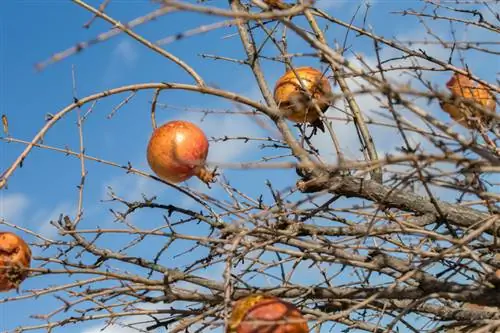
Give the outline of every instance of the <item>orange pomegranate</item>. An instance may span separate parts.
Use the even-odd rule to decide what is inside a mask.
[[[324,130],[315,106],[315,103],[323,114],[328,109],[333,96],[331,87],[328,80],[323,73],[312,67],[300,67],[293,70],[289,70],[277,81],[274,91],[274,98],[280,109],[286,118],[294,122],[299,123],[308,122]],[[310,94],[311,99],[307,98]]]
[[[11,232],[0,232],[0,292],[3,292],[18,288],[21,282],[25,280],[29,273],[26,269],[30,267],[31,259],[31,251],[29,247],[23,239]]]
[[[194,176],[196,176],[206,183],[215,182],[215,172],[209,172],[204,165],[208,154],[209,144],[204,132],[196,125],[187,121],[176,120],[166,123],[155,129],[150,139],[147,150],[147,159],[151,168],[158,177],[164,180],[174,183],[178,183],[186,180]]]
[[[487,87],[472,80],[466,76],[461,74],[455,73],[447,83],[446,86],[451,92],[453,96],[464,98],[477,103],[490,111],[495,112],[496,106],[495,100],[493,95]],[[441,102],[441,108],[451,116],[456,121],[463,126],[469,128],[477,128],[479,123],[487,126],[491,121],[490,117],[485,117],[481,112],[474,108],[458,101],[454,103]]]
[[[229,322],[228,328],[226,333],[305,333],[309,332],[307,322],[299,310],[292,304],[284,301],[276,297],[264,295],[251,295],[237,301],[234,306]]]

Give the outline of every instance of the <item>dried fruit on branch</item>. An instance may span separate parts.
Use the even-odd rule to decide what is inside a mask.
[[[466,76],[458,73],[455,73],[446,85],[454,97],[458,97],[478,104],[482,107],[492,112],[495,112],[496,106],[494,96],[488,88],[482,84],[479,84]],[[453,102],[441,102],[442,109],[446,112],[456,121],[463,126],[472,129],[489,128],[492,119],[484,114],[477,108],[471,105],[466,105],[463,101],[457,100]]]
[[[280,109],[286,118],[292,121],[299,123],[308,122],[324,131],[324,126],[319,118],[318,109],[322,114],[329,108],[333,95],[331,87],[327,78],[319,71],[311,67],[300,67],[293,70],[287,71],[276,83],[274,91],[274,98]]]
[[[299,310],[292,304],[284,301],[276,297],[264,295],[251,295],[237,301],[234,306],[232,312],[229,322],[227,333],[305,333],[309,332],[307,322]]]
[[[31,259],[31,250],[24,240],[18,236],[10,232],[0,232],[0,292],[3,292],[18,288],[21,282],[25,280],[29,273],[27,269],[30,267]]]
[[[204,182],[209,183],[215,181],[215,172],[211,172],[206,169],[205,164],[208,153],[209,145],[208,141],[204,133],[199,127],[192,123],[187,121],[171,121],[155,129],[149,142],[147,150],[147,159],[151,168],[158,177],[164,180],[174,183],[178,183],[186,180],[195,175]]]

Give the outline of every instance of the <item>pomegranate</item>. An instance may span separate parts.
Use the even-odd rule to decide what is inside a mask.
[[[187,121],[176,120],[166,123],[155,129],[150,139],[147,150],[147,159],[150,166],[153,171],[159,178],[172,183],[178,183],[186,180],[194,176],[196,176],[207,184],[215,181],[216,171],[209,172],[204,165],[207,157],[209,146],[208,141],[204,133],[199,127],[192,123]]]
[[[264,295],[251,295],[237,301],[234,306],[229,322],[227,333],[305,333],[309,332],[307,322],[299,310],[292,304],[284,301],[276,297]]]
[[[0,292],[3,292],[18,288],[21,282],[25,280],[29,273],[26,269],[30,267],[31,257],[31,251],[29,247],[23,239],[11,232],[0,232]]]
[[[276,83],[274,91],[274,98],[280,109],[286,118],[294,122],[299,123],[308,122],[324,131],[323,125],[320,119],[315,104],[323,114],[329,108],[333,95],[331,87],[328,80],[323,73],[312,67],[299,67],[294,70],[287,71]],[[311,100],[307,97],[311,95]]]
[[[496,106],[495,100],[493,95],[488,88],[481,84],[478,84],[464,75],[455,73],[447,83],[446,85],[453,95],[473,101],[479,104],[490,111],[495,112]],[[488,126],[491,121],[491,117],[485,117],[481,112],[474,108],[459,102],[451,103],[441,102],[441,108],[451,116],[456,121],[463,126],[471,129],[478,128],[479,124]]]

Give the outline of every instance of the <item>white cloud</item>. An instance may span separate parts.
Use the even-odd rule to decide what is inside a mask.
[[[332,125],[339,142],[345,158],[349,160],[360,160],[364,158],[359,139],[354,123],[340,120],[334,120]],[[380,126],[369,125],[369,129],[375,144],[379,157],[383,157],[386,153],[397,154],[396,148],[402,147],[402,139],[397,129]],[[380,101],[371,94],[358,94],[354,97],[364,116],[373,120],[385,123],[393,123],[390,112],[381,105],[386,102],[383,96]],[[313,144],[320,150],[321,157],[328,163],[337,163],[337,157],[332,140],[328,132],[315,136],[312,140]],[[395,67],[400,66],[410,66],[414,60],[422,65],[430,65],[427,61],[419,59],[399,59],[400,51],[385,46],[380,52],[381,59],[395,58],[390,64]],[[415,79],[402,71],[387,71],[384,78],[393,83],[401,85],[411,83],[415,85]],[[355,56],[348,57],[349,62],[359,68],[366,68],[364,64],[376,70],[377,62],[374,55],[363,56],[363,65]],[[448,51],[437,45],[432,44],[421,47],[429,54],[440,59],[448,57]],[[420,28],[397,36],[398,40],[424,39],[425,31]],[[350,78],[346,80],[351,91],[357,91],[364,87],[369,86],[364,80]],[[407,121],[418,127],[423,127],[424,123],[419,117],[407,110],[403,115]],[[408,140],[414,144],[418,142],[429,146],[428,142],[412,132],[407,132]],[[332,108],[325,115],[335,117],[344,117],[341,113]],[[335,105],[341,109],[350,110],[344,100],[339,100]],[[430,72],[424,75],[426,79],[432,79],[436,72]],[[382,117],[379,113],[386,114],[388,118]],[[340,92],[338,86],[336,90]]]
[[[118,43],[109,56],[108,65],[104,72],[103,76],[103,84],[108,86],[113,85],[119,80],[124,78],[130,70],[134,69],[136,65],[139,58],[139,54],[134,43],[128,39],[124,39]]]
[[[113,56],[121,59],[127,66],[132,67],[135,65],[138,59],[138,53],[133,42],[129,39],[124,39],[116,46],[113,52]]]
[[[25,211],[29,204],[29,200],[27,196],[21,193],[7,194],[2,193],[0,196],[0,217],[11,223],[21,224]]]
[[[49,210],[44,208],[36,210],[28,219],[28,227],[37,233],[47,238],[52,239],[56,238],[58,234],[58,230],[49,222],[59,219],[60,214],[64,214],[69,216],[73,216],[76,211],[76,204],[68,202],[61,202],[57,204],[56,203],[55,207]]]
[[[349,160],[359,160],[364,158],[357,130],[353,121],[347,122],[347,117],[342,113],[331,107],[326,114],[326,116],[334,117],[344,119],[332,121],[332,127],[338,140],[342,152],[345,158]],[[398,135],[397,131],[388,127],[374,126],[369,126],[369,130],[380,156],[385,152],[393,151],[394,146],[401,140],[395,139]],[[371,119],[383,122],[390,122],[376,113],[383,111],[380,102],[373,96],[369,94],[357,94],[355,99],[365,119]],[[311,139],[313,143],[320,151],[320,155],[325,163],[337,163],[337,156],[332,139],[327,130],[325,133],[320,133]],[[347,82],[350,89],[354,92],[360,89],[358,81],[348,78]],[[343,110],[349,110],[349,108],[344,100],[338,100],[335,106]]]
[[[233,116],[229,115],[220,120],[214,118],[205,129],[208,136],[219,137],[226,135],[229,137],[239,136],[254,137],[262,133],[262,131],[251,117],[239,116]],[[209,155],[210,160],[216,163],[238,162],[240,158],[246,154],[252,145],[248,144],[241,140],[228,140],[230,141],[211,143]],[[224,132],[219,131],[224,127]]]

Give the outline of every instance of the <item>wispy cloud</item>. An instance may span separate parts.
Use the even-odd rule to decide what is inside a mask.
[[[347,122],[347,116],[343,120],[337,120],[333,122],[333,128],[338,139],[342,152],[346,158],[356,160],[363,159],[363,155],[358,134],[353,122]],[[370,131],[378,151],[379,157],[388,153],[395,154],[401,141],[392,139],[400,135],[397,129],[388,127],[376,126],[370,126]],[[373,94],[357,94],[355,99],[365,117],[381,122],[391,122],[379,113],[386,113],[390,119],[390,114],[381,104],[385,99],[378,100]],[[337,157],[332,140],[328,133],[322,133],[312,139],[313,144],[318,148],[324,161],[330,163],[336,163]],[[398,58],[400,54],[398,50],[386,46],[380,52],[381,59],[396,59],[390,63],[395,67],[415,66],[415,62],[421,65],[429,65],[428,61],[421,59],[416,59]],[[415,78],[401,71],[388,71],[384,77],[392,83],[405,84],[416,84]],[[448,57],[448,51],[440,46],[434,44],[422,45],[423,50],[428,54],[443,60]],[[370,54],[363,57],[363,64],[354,56],[348,57],[348,62],[362,69],[366,64],[372,68],[377,68],[377,62],[374,55]],[[398,40],[424,39],[425,31],[421,28],[397,36]],[[346,80],[350,89],[354,91],[360,90],[366,83],[359,79],[351,78]],[[408,112],[404,113],[405,120],[418,127],[423,127],[424,123],[414,114]],[[408,133],[408,139],[414,143],[419,142],[426,144],[424,140],[419,140],[417,135],[413,133]],[[332,108],[327,112],[327,116],[343,117],[343,115]],[[432,81],[437,72],[426,72],[424,77]],[[349,109],[344,101],[338,101],[336,106],[342,109]]]
[[[113,56],[122,60],[124,64],[130,67],[134,67],[138,60],[139,56],[134,44],[130,39],[124,39],[116,46],[113,52]]]
[[[103,84],[108,85],[114,84],[118,80],[124,77],[128,73],[124,71],[124,67],[127,69],[131,69],[135,68],[137,64],[139,59],[139,55],[138,51],[132,41],[128,39],[124,39],[118,43],[114,49],[110,54],[109,59],[109,64],[104,72],[103,77]]]
[[[18,224],[22,222],[26,209],[29,205],[29,200],[27,196],[23,194],[19,193],[7,194],[2,193],[0,196],[0,217],[8,221],[9,222]]]
[[[75,213],[76,209],[76,203],[72,203],[65,201],[57,204],[51,209],[41,208],[35,211],[28,219],[28,227],[39,234],[50,239],[53,239],[57,237],[58,233],[57,229],[49,222],[57,219],[58,221],[60,214],[66,214],[70,216]]]

